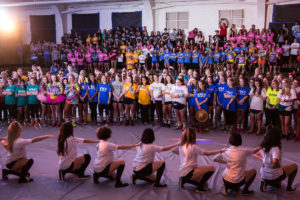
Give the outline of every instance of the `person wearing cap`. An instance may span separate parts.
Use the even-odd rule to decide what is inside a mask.
[[[226,168],[223,174],[223,180],[224,184],[222,187],[222,195],[226,196],[228,191],[228,190],[232,190],[238,193],[240,187],[244,185],[242,192],[242,194],[251,194],[255,192],[248,189],[253,182],[256,176],[256,170],[253,168],[246,170],[247,160],[248,157],[259,152],[261,148],[259,147],[252,149],[248,149],[240,147],[242,144],[242,136],[238,133],[232,133],[228,141],[230,145],[225,151],[219,154],[213,159],[214,161],[222,164],[226,164]]]
[[[207,151],[199,147],[196,143],[196,134],[194,128],[188,128],[183,131],[181,136],[181,140],[179,146],[173,149],[172,153],[179,155],[180,159],[180,171],[182,176],[179,179],[179,187],[183,188],[186,183],[192,184],[197,186],[196,192],[205,192],[209,191],[208,187],[206,186],[209,179],[215,171],[215,167],[212,165],[205,165],[199,166],[197,160],[198,155],[204,156],[208,156],[217,154],[223,152],[223,150],[219,150]]]

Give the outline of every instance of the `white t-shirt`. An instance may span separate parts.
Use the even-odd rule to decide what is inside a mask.
[[[177,102],[185,105],[186,103],[186,98],[184,97],[182,97],[182,95],[186,95],[188,94],[188,90],[186,86],[185,85],[179,86],[174,85],[176,86],[172,87],[171,93],[176,96],[176,95],[180,95],[181,96],[177,98],[173,98],[173,102]]]
[[[26,157],[26,146],[32,143],[32,139],[28,139],[18,138],[14,141],[13,147],[13,151],[8,153],[6,160],[6,164],[8,164],[21,158]]]
[[[123,54],[121,54],[117,56],[118,63],[119,62],[123,62],[124,57]]]
[[[202,149],[197,145],[183,145],[185,146],[181,146],[177,147],[179,151],[180,161],[180,170],[182,175],[185,176],[191,171],[198,167],[197,156],[199,155],[203,155],[205,151]]]
[[[233,183],[238,183],[242,182],[245,178],[245,174],[247,161],[247,157],[252,155],[253,154],[252,150],[242,148],[234,146],[230,146],[225,152],[219,154],[214,158],[216,158],[220,160],[225,161],[227,166],[223,174],[223,178],[227,181]]]
[[[250,109],[252,109],[262,111],[263,109],[263,104],[264,102],[260,97],[254,96],[251,99],[250,105]],[[263,97],[266,97],[266,91],[264,88],[261,90],[261,94],[259,94]],[[254,89],[252,88],[250,92],[250,96],[251,95],[254,93]],[[259,90],[257,88],[256,90],[256,94],[258,94]]]
[[[60,169],[64,170],[69,168],[74,160],[77,158],[77,144],[81,144],[85,141],[84,140],[83,138],[79,138],[71,136],[67,138],[64,145],[65,150],[64,154],[66,155],[60,157],[59,162],[59,169]]]
[[[291,49],[290,54],[293,55],[298,55],[298,51],[300,46],[299,43],[292,43],[291,45]]]
[[[292,47],[289,45],[282,45],[283,53],[282,55],[285,56],[289,56],[289,49]]]
[[[142,53],[139,57],[139,63],[144,64],[146,59],[146,56],[143,54]]]
[[[172,91],[172,89],[174,86],[174,84],[166,84],[168,85],[163,85],[165,86],[161,89],[165,92],[169,92],[168,93]],[[165,94],[165,102],[171,102],[172,101],[172,97],[168,94]]]
[[[142,144],[142,145],[137,147],[137,153],[135,158],[133,161],[133,169],[134,171],[138,171],[144,168],[145,166],[154,161],[155,153],[157,152],[161,152],[163,149],[163,147],[152,144]]]
[[[296,93],[294,89],[291,89],[290,94],[291,94],[290,96],[284,95],[282,95],[282,90],[280,89],[279,93],[277,95],[278,98],[288,100],[292,100],[293,98],[293,100],[297,99]],[[280,105],[287,106],[285,110],[286,111],[291,111],[292,109],[293,102],[280,102]]]
[[[273,163],[273,159],[278,159],[281,164],[281,153],[279,148],[277,147],[272,147],[268,153],[264,152],[266,151],[261,150],[260,152],[261,156],[262,154],[264,167],[261,167],[260,171],[262,179],[273,180],[279,178],[283,173],[283,171],[281,167],[279,168],[272,169]]]
[[[150,91],[154,92],[153,93],[153,96],[155,100],[161,101],[162,99],[162,89],[164,85],[163,83],[159,83],[153,82],[155,83],[150,84]]]
[[[98,173],[103,171],[107,166],[108,165],[113,162],[114,152],[115,151],[119,148],[118,147],[116,144],[108,142],[104,140],[100,140],[100,142],[96,145],[97,151],[97,155],[94,164],[94,171]]]

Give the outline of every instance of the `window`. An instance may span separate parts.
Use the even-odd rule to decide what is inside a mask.
[[[239,28],[243,25],[244,17],[244,10],[242,9],[237,9],[235,10],[219,10],[219,20],[223,18],[227,18],[229,22],[229,25],[234,24],[235,24],[237,28]]]
[[[169,29],[174,29],[172,28],[181,29],[188,29],[188,23],[189,13],[187,12],[167,12],[166,15],[166,28]]]

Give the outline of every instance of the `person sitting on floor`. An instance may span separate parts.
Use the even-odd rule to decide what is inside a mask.
[[[88,143],[96,143],[100,142],[98,140],[94,140],[75,137],[73,135],[73,127],[72,123],[68,122],[66,122],[61,126],[60,131],[58,138],[57,154],[60,156],[59,165],[59,178],[60,180],[64,180],[66,172],[67,173],[71,173],[75,174],[80,178],[85,178],[90,177],[84,174],[84,173],[90,162],[91,158],[92,157],[88,154],[82,155],[84,156],[77,157],[77,144]]]
[[[175,147],[178,143],[172,145],[166,146],[159,146],[152,143],[155,141],[155,137],[154,132],[151,128],[146,128],[143,133],[141,139],[141,145],[137,147],[137,153],[135,158],[133,161],[133,168],[132,183],[135,184],[137,179],[144,180],[148,182],[153,183],[154,181],[154,187],[164,187],[168,186],[165,184],[161,184],[160,181],[162,176],[165,169],[165,161],[162,160],[158,161],[154,161],[155,153],[158,152],[166,151],[170,150]],[[156,175],[153,174],[156,172]]]
[[[25,183],[33,181],[30,175],[29,171],[32,166],[34,161],[32,158],[28,159],[26,155],[26,149],[27,145],[44,140],[50,138],[56,138],[56,136],[50,135],[41,136],[29,139],[24,139],[20,137],[22,130],[22,126],[19,122],[15,121],[10,124],[8,128],[8,135],[6,140],[2,140],[1,143],[6,150],[8,151],[8,155],[6,159],[6,165],[7,169],[2,169],[2,179],[7,180],[10,173],[19,177],[18,183]]]
[[[214,161],[224,164],[227,166],[223,174],[223,180],[224,184],[222,187],[222,194],[226,197],[228,189],[238,192],[241,186],[245,185],[242,191],[243,194],[251,194],[255,192],[248,189],[256,177],[256,169],[252,168],[246,171],[247,158],[252,155],[257,153],[261,148],[259,147],[252,150],[250,149],[241,148],[242,142],[242,138],[240,134],[236,133],[232,133],[229,139],[229,144],[232,145],[222,153],[218,154],[214,159]]]
[[[197,186],[196,192],[205,192],[209,190],[205,186],[208,180],[212,175],[215,171],[214,166],[210,165],[198,166],[197,158],[199,154],[200,155],[208,156],[217,154],[222,152],[223,150],[206,151],[200,148],[196,143],[196,134],[194,128],[189,128],[185,130],[182,133],[180,145],[177,149],[174,149],[172,153],[179,154],[180,158],[180,170],[182,175],[179,180],[179,186],[182,188],[186,182]]]
[[[281,138],[280,129],[273,127],[268,129],[263,141],[260,145],[262,149],[259,153],[262,157],[263,164],[260,170],[262,179],[260,189],[263,192],[267,190],[267,186],[271,186],[280,188],[282,181],[288,176],[288,181],[286,191],[295,191],[296,189],[291,187],[296,176],[298,167],[296,163],[291,163],[282,167],[281,160]]]
[[[132,148],[137,146],[140,144],[128,145],[117,145],[113,143],[107,141],[111,136],[112,132],[110,128],[109,128],[105,126],[100,128],[99,128],[97,132],[97,138],[100,140],[96,147],[97,149],[97,156],[95,160],[94,166],[94,170],[93,179],[95,184],[99,183],[98,179],[100,178],[98,177],[103,177],[108,178],[112,180],[116,179],[115,187],[125,187],[129,185],[126,183],[121,183],[121,177],[125,167],[125,161],[123,160],[114,160],[113,157],[113,152],[117,150],[123,150]],[[116,169],[117,173],[114,173]]]

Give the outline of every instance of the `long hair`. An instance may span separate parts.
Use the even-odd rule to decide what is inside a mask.
[[[200,83],[204,85],[204,89],[203,92],[205,93],[207,89],[206,82],[204,80],[200,80],[197,85],[197,91],[198,93],[201,92],[202,89],[201,89],[199,85]]]
[[[279,130],[278,127],[272,127],[268,129],[267,128],[267,133],[266,133],[262,142],[260,145],[264,152],[268,153],[272,147],[279,147],[277,148],[281,149],[281,135]]]
[[[181,140],[180,146],[187,145],[187,146],[190,145],[196,144],[196,136],[194,128],[189,128],[187,129],[186,129],[182,135]]]
[[[66,148],[64,144],[65,144],[67,138],[71,136],[73,136],[73,125],[71,123],[67,122],[68,123],[65,123],[61,126],[59,135],[58,139],[57,154],[64,157],[65,153],[69,153],[64,151],[67,149],[67,142],[66,144]]]
[[[16,122],[13,122],[9,125],[8,130],[8,148],[9,152],[13,153],[13,148],[14,142],[20,135],[21,128],[21,124],[19,122],[15,121]]]
[[[280,94],[284,95],[291,96],[291,84],[289,80],[287,79],[285,79],[282,81],[287,83],[287,87],[282,87],[282,93]]]
[[[259,90],[258,94],[261,95],[262,87],[262,81],[258,78],[256,78],[254,83],[254,87],[253,94],[255,94],[257,89],[256,84],[255,86],[255,82],[258,82],[259,84]]]

